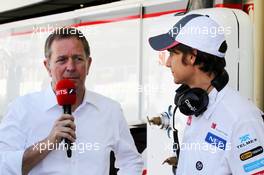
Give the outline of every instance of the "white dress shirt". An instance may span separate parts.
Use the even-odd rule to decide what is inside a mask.
[[[63,146],[52,151],[38,164],[30,171],[29,175],[109,175],[110,159],[110,151],[113,150],[115,154],[116,160],[115,166],[120,169],[118,175],[141,175],[143,163],[140,154],[138,153],[126,122],[122,113],[120,105],[116,102],[110,99],[95,93],[86,90],[82,104],[72,113],[75,119],[77,139],[73,146],[72,158],[67,158],[66,152]],[[62,107],[57,105],[56,97],[50,86],[43,92],[33,93],[19,98],[12,103],[0,126],[0,175],[21,175],[22,159],[25,149],[31,146],[47,137],[51,130],[55,122],[62,114]],[[40,150],[42,145],[38,147],[33,147]]]
[[[218,92],[214,88],[209,95],[209,104],[207,110],[201,115],[197,117],[193,116],[190,117],[186,126],[183,138],[183,144],[181,144],[181,150],[179,158],[179,162],[176,174],[179,175],[250,175],[264,175],[264,155],[263,151],[264,143],[264,123],[262,117],[263,113],[250,102],[246,99],[242,98],[237,92],[232,90],[228,85],[222,91]]]

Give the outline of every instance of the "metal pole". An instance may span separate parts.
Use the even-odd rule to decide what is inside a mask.
[[[188,9],[189,10],[201,9],[206,8],[212,8],[214,3],[214,1],[212,0],[190,0],[190,5]]]

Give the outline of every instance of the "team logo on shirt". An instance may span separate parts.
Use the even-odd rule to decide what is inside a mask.
[[[258,146],[258,147],[252,149],[241,154],[240,153],[240,158],[243,162],[244,161],[260,154],[263,153],[263,148],[262,146]]]
[[[205,140],[207,142],[210,144],[211,144],[219,148],[220,149],[221,149],[225,150],[226,146],[226,140],[225,140],[222,138],[213,134],[210,132],[208,132],[206,137]]]
[[[238,150],[239,149],[243,147],[247,146],[257,141],[257,139],[256,138],[252,139],[252,137],[248,134],[246,134],[244,135],[239,138],[240,139],[240,143],[241,144],[237,145]]]
[[[243,165],[244,170],[245,172],[249,172],[259,168],[264,167],[264,158],[257,160],[248,164]]]
[[[245,134],[247,135],[244,135],[239,138],[242,144],[243,143],[247,141],[250,141],[251,139],[250,135],[249,134]]]
[[[196,164],[196,169],[199,171],[203,169],[203,163],[201,161],[197,161]]]
[[[192,116],[189,116],[187,121],[187,125],[189,125],[190,126],[192,122]]]
[[[228,134],[226,134],[226,132],[220,129],[218,129],[220,128],[216,126],[218,125],[214,122],[211,123],[211,128],[220,133],[224,135],[224,136],[228,136]]]
[[[211,125],[212,130],[213,129],[216,129],[217,124],[213,122]]]

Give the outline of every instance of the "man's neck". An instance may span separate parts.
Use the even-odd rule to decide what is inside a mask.
[[[197,70],[193,76],[193,77],[190,78],[189,82],[187,82],[187,85],[192,88],[196,87],[201,88],[208,92],[208,93],[215,87],[211,86],[211,81],[213,80],[214,76],[213,74],[210,75],[202,71],[198,70]]]

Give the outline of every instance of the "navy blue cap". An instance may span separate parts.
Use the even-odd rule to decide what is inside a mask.
[[[195,18],[204,15],[198,14],[191,14],[184,17],[175,24],[172,29],[169,30],[169,32],[149,38],[149,42],[151,46],[154,50],[161,51],[166,50],[175,46],[181,42],[177,42],[176,38],[180,32],[183,27],[191,20]]]

